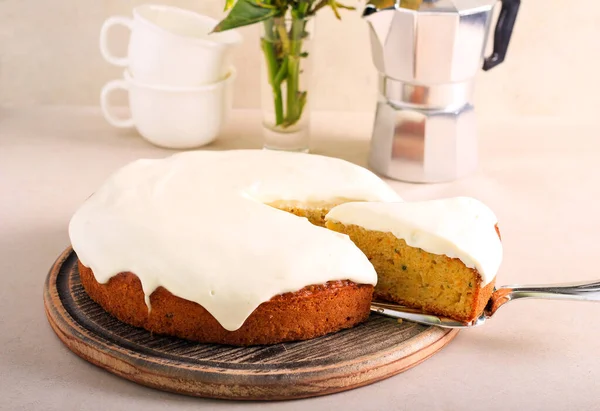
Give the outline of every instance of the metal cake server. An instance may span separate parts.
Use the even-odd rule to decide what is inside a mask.
[[[402,306],[398,304],[376,301],[371,302],[371,311],[380,314],[395,318],[403,319],[427,325],[432,325],[447,328],[468,328],[481,325],[494,315],[499,308],[510,301],[526,298],[571,300],[588,301],[600,301],[600,279],[590,282],[577,282],[560,284],[538,285],[520,285],[504,286],[494,290],[482,314],[473,321],[466,323],[443,317],[426,313],[419,310]]]

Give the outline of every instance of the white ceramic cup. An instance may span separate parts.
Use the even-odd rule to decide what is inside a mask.
[[[146,140],[158,146],[177,149],[188,149],[208,144],[216,139],[231,110],[233,97],[233,85],[236,75],[235,69],[231,66],[225,79],[210,85],[195,87],[177,87],[150,85],[138,82],[127,70],[124,74],[124,79],[110,81],[102,88],[100,103],[104,117],[113,126],[123,128],[135,127]],[[114,115],[109,102],[110,94],[116,90],[126,90],[129,95],[130,118],[120,118]]]
[[[145,83],[186,87],[210,84],[223,79],[231,65],[231,56],[235,45],[241,44],[242,36],[234,30],[209,34],[218,22],[211,18],[190,11],[163,5],[143,5],[133,9],[133,18],[121,16],[111,17],[104,22],[100,35],[100,49],[103,56],[107,61],[117,66],[128,67],[133,77],[138,81]],[[108,33],[114,25],[123,25],[131,30],[127,57],[115,57],[110,51],[108,45]]]

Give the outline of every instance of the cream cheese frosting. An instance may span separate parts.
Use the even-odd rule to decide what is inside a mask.
[[[368,170],[343,160],[315,155],[257,150],[183,152],[164,159],[142,159],[127,165],[113,174],[75,213],[68,226],[71,243],[81,262],[91,268],[98,282],[104,283],[120,272],[133,272],[140,278],[147,304],[153,291],[161,285],[174,295],[201,304],[226,330],[237,330],[259,305],[276,295],[299,290],[306,286],[347,279],[360,284],[376,284],[377,278],[373,266],[347,236],[311,224],[307,220],[264,204],[279,201],[323,204],[350,200],[369,201],[401,201],[398,195],[384,182]]]
[[[371,203],[346,203],[333,208],[325,219],[339,222],[346,225],[355,225],[372,231],[390,232],[399,239],[404,239],[409,246],[419,248],[430,253],[460,259],[467,267],[477,269],[482,278],[482,286],[489,284],[496,275],[501,262],[503,253],[502,244],[495,230],[497,219],[494,213],[485,205],[476,199],[465,197],[458,197],[431,201],[390,203],[375,202]]]

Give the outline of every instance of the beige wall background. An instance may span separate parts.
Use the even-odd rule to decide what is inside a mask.
[[[481,72],[477,78],[476,104],[480,113],[493,116],[536,115],[596,117],[600,109],[600,2],[589,0],[523,0],[507,59],[504,64],[487,73]],[[0,0],[0,105],[15,106],[42,105],[96,105],[102,84],[121,75],[121,69],[111,66],[101,58],[98,47],[98,34],[104,20],[113,15],[130,15],[132,8],[146,2],[135,0]],[[346,12],[342,22],[337,21],[328,9],[318,15],[314,53],[316,82],[312,95],[314,108],[324,110],[372,111],[376,96],[376,76],[371,61],[367,27],[357,12]],[[239,76],[236,82],[235,107],[252,108],[260,106],[260,55],[257,26],[241,29],[245,42],[235,58]],[[183,0],[161,1],[154,1],[186,8],[218,18],[223,16],[222,9],[224,0]],[[115,50],[125,52],[127,43],[127,32],[116,30],[111,41]]]

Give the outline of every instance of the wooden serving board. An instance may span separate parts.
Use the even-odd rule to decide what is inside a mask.
[[[450,342],[458,332],[408,322],[399,323],[394,319],[372,314],[368,321],[354,328],[311,340],[267,346],[239,347],[197,343],[177,338],[155,335],[145,330],[133,327],[116,320],[88,297],[80,282],[76,254],[69,248],[63,252],[51,269],[45,283],[44,300],[46,313],[52,328],[69,349],[82,358],[117,375],[141,384],[162,390],[203,397],[245,400],[274,400],[300,398],[329,394],[366,385],[402,372],[422,362]]]

